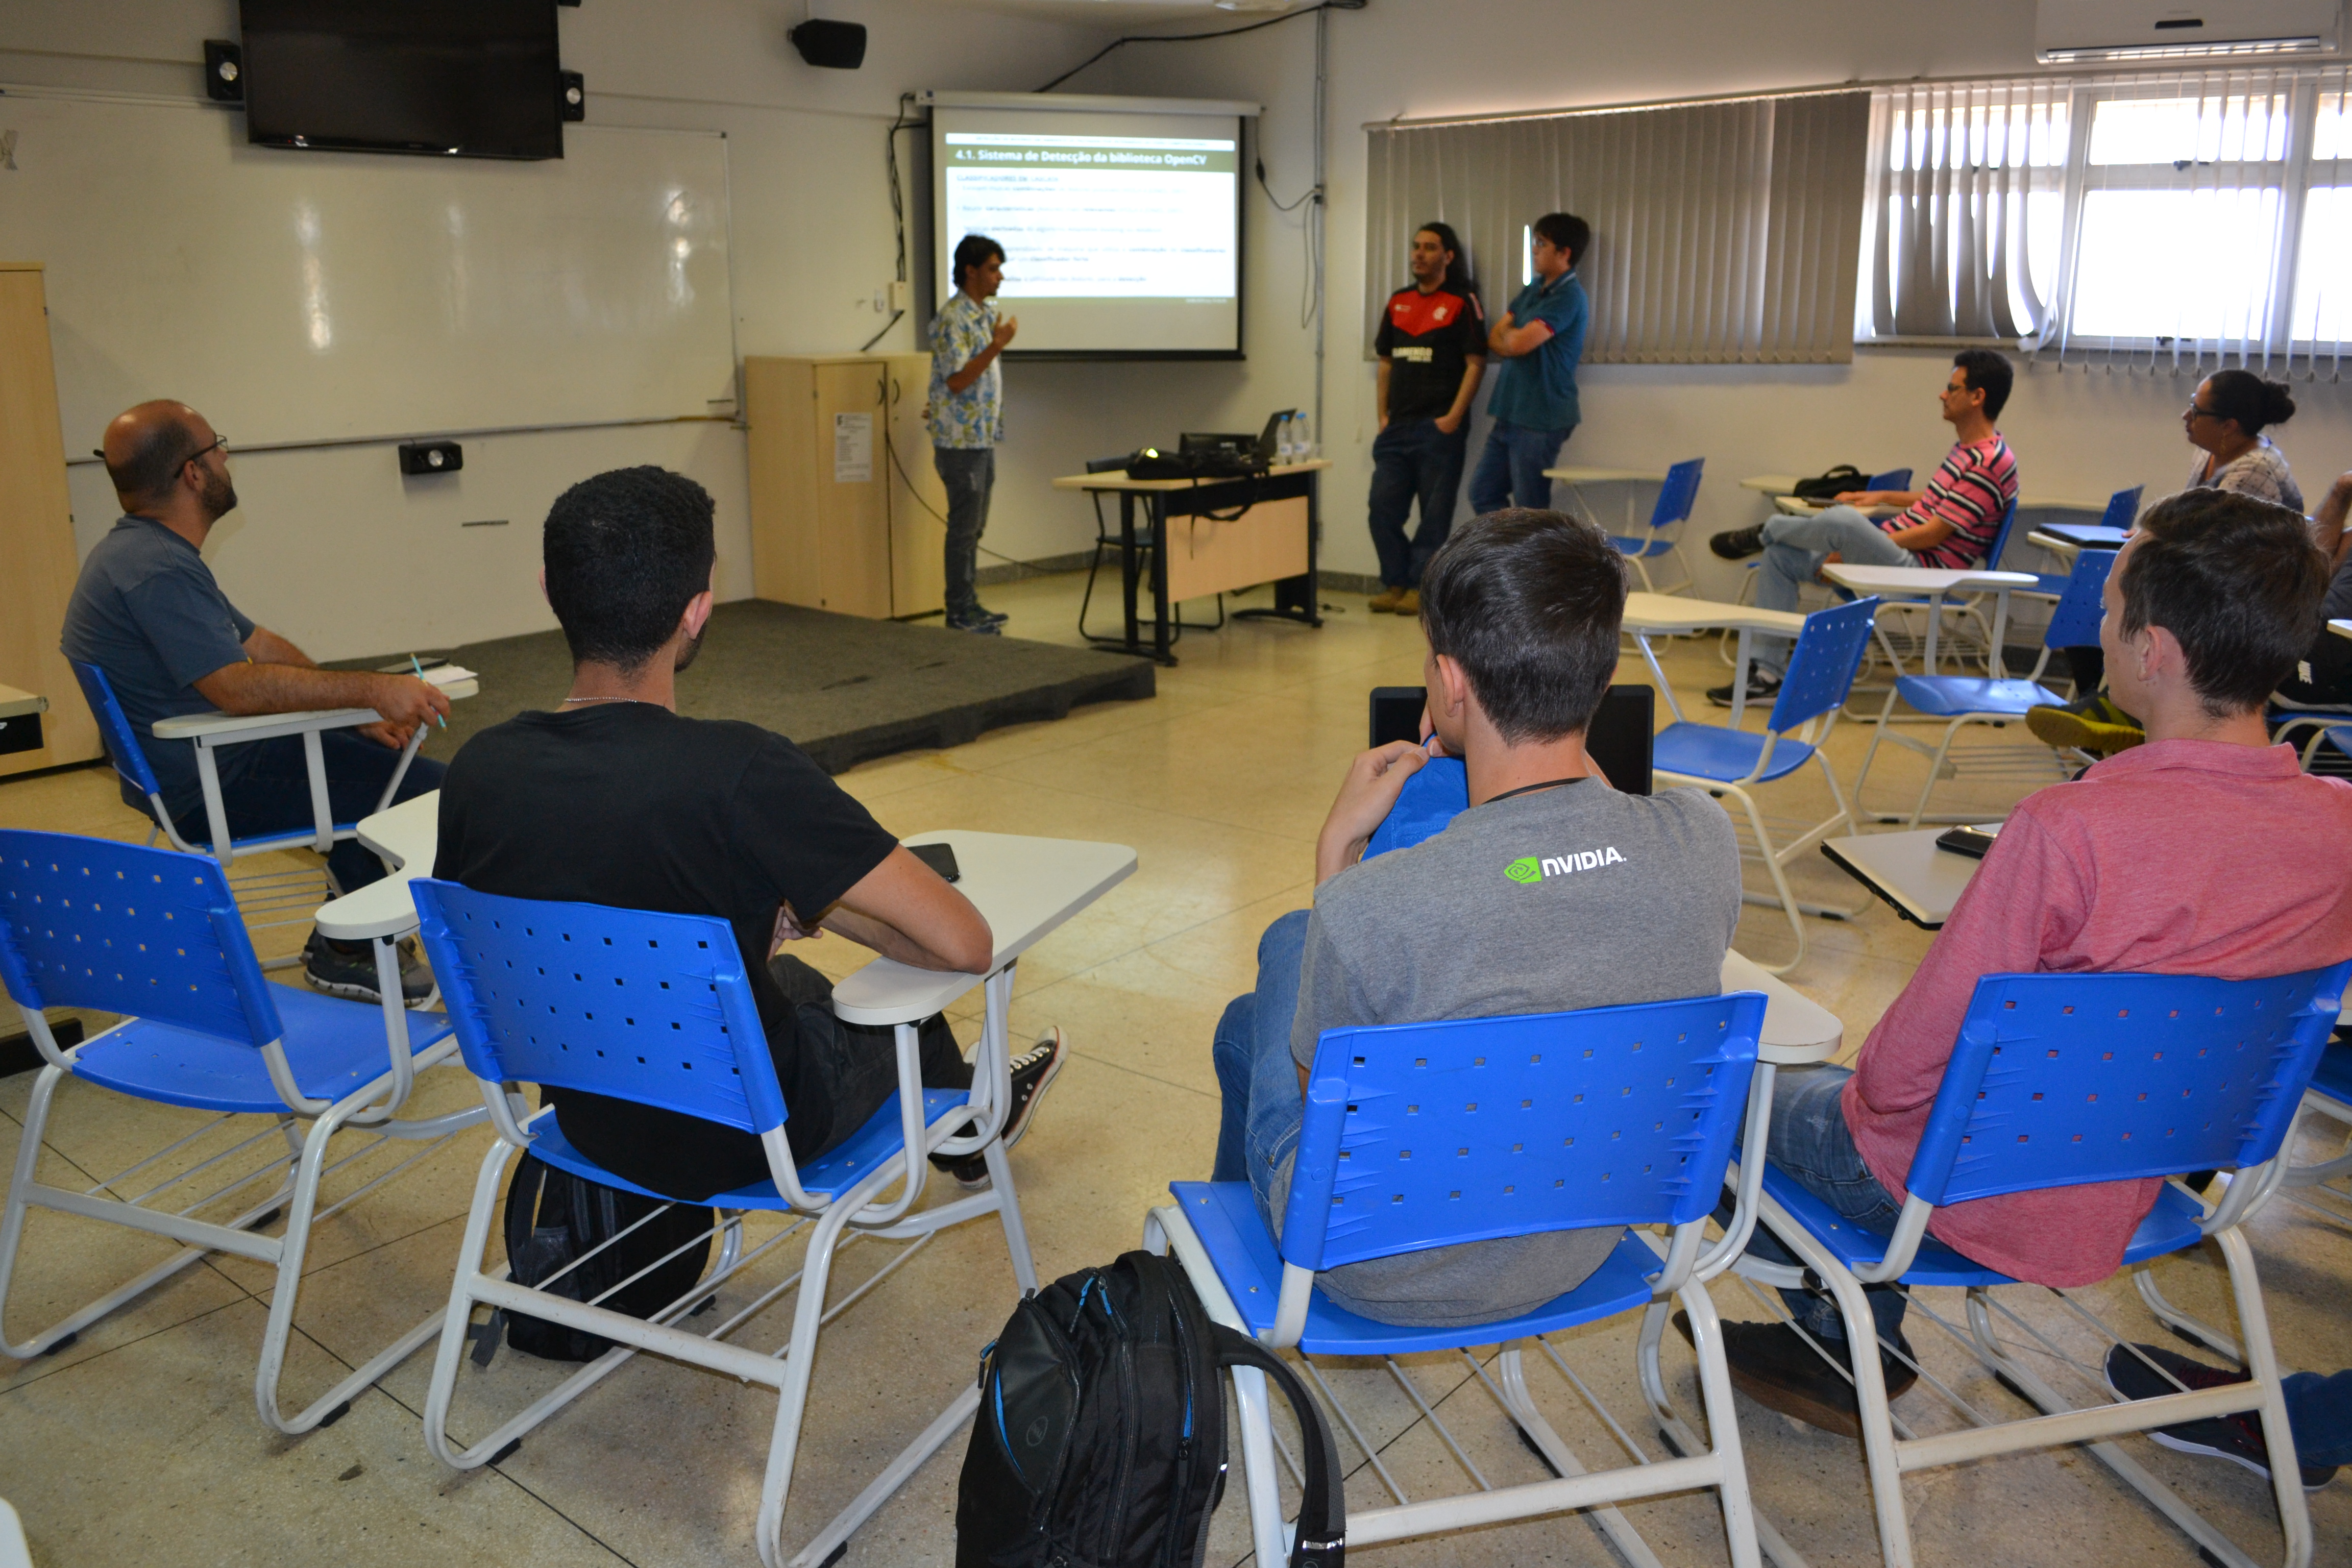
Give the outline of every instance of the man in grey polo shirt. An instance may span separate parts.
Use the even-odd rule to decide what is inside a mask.
[[[334,819],[347,822],[373,810],[415,727],[449,710],[446,695],[415,677],[321,669],[289,641],[258,626],[226,600],[200,551],[214,523],[237,505],[224,443],[200,414],[182,404],[160,400],[135,406],[109,424],[102,452],[124,514],[85,560],[65,617],[61,647],[68,658],[102,669],[156,779],[166,809],[184,840],[204,845],[210,839],[192,745],[149,740],[155,721],[191,713],[255,714],[364,706],[384,716],[379,723],[320,736]],[[215,753],[228,828],[239,838],[306,827],[314,818],[302,739],[291,736],[223,748]],[[307,977],[322,991],[375,1000],[375,969],[365,944],[328,943],[314,932],[306,952]],[[381,878],[382,864],[354,841],[345,841],[327,858],[330,872],[344,892]],[[406,799],[439,787],[443,764],[419,756],[412,764],[395,798]],[[431,988],[420,965],[404,973],[404,992],[420,1000]],[[123,798],[143,813],[151,808],[127,783]]]
[[[1614,792],[1584,752],[1584,733],[1613,676],[1626,587],[1622,561],[1598,528],[1555,512],[1513,509],[1467,523],[1433,557],[1421,587],[1430,721],[1438,743],[1465,763],[1471,807],[1423,842],[1362,861],[1364,847],[1428,753],[1403,742],[1357,757],[1318,840],[1314,909],[1281,916],[1261,939],[1257,987],[1225,1010],[1213,1048],[1223,1104],[1214,1181],[1249,1181],[1266,1223],[1278,1234],[1302,1123],[1304,1081],[1321,1032],[1336,1027],[1542,1013],[1716,994],[1740,906],[1740,864],[1730,819],[1703,791],[1683,787],[1644,798]],[[1622,1230],[1555,1231],[1444,1247],[1350,1264],[1318,1275],[1318,1284],[1338,1305],[1381,1322],[1457,1327],[1519,1316],[1575,1288],[1607,1258]],[[1565,875],[1528,874],[1542,858],[1568,859],[1581,868]]]

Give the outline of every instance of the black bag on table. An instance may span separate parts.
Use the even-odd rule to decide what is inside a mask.
[[[1838,465],[1820,475],[1798,479],[1790,493],[1799,499],[1815,501],[1832,501],[1837,495],[1866,489],[1868,477],[1853,465]]]
[[[505,1203],[503,1225],[511,1278],[518,1284],[537,1285],[667,1204],[658,1200],[573,1176],[525,1153],[519,1159]],[[706,1205],[676,1203],[548,1286],[551,1292],[573,1300],[589,1300],[679,1247],[684,1249],[597,1304],[616,1312],[645,1319],[680,1298],[701,1278],[709,1253],[714,1211]],[[476,1362],[486,1365],[496,1352],[500,1317],[504,1317],[506,1342],[518,1352],[551,1360],[584,1363],[603,1355],[614,1342],[598,1335],[529,1315],[496,1313],[487,1328],[477,1331]]]
[[[1292,1568],[1341,1568],[1345,1510],[1336,1447],[1321,1409],[1281,1358],[1242,1333],[1213,1323],[1179,1265],[1140,1249],[1103,1267],[1068,1275],[1024,1299],[982,1357],[980,1408],[960,1480],[956,1568],[1197,1568],[1205,1552],[1208,1522],[1224,1489],[1227,1439],[1222,1368],[1250,1365],[1265,1373],[1294,1409],[1304,1441],[1305,1485]]]

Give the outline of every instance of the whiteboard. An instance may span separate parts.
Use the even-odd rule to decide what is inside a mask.
[[[725,143],[719,134],[567,125],[565,159],[524,163],[274,150],[247,144],[243,115],[195,104],[51,99],[11,94],[0,100],[0,127],[16,132],[16,172],[0,174],[0,258],[44,262],[67,449],[77,456],[97,445],[107,420],[134,402],[168,395],[196,405],[235,446],[707,414],[734,397]]]

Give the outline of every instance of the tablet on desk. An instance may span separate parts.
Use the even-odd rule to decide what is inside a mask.
[[[2100,523],[2044,523],[2036,531],[2077,546],[2095,549],[2119,549],[2126,540],[2127,531]]]

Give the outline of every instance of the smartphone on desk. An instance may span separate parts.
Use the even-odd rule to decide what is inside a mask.
[[[952,846],[943,843],[906,846],[910,852],[932,869],[947,882],[953,883],[960,879],[960,869]]]
[[[2001,825],[1997,823],[1982,826],[1962,826],[1950,828],[1936,839],[1937,848],[1979,859],[1984,857],[1996,841]]]

